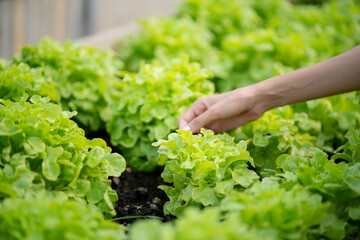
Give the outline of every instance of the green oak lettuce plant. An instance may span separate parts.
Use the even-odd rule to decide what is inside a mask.
[[[172,222],[163,223],[157,220],[145,221],[138,221],[133,224],[132,225],[129,231],[129,240],[187,240],[191,239],[202,240],[251,240],[255,239],[274,240],[280,239],[279,238],[275,231],[250,228],[238,218],[227,219],[223,219],[223,215],[219,207],[209,207],[202,210],[192,207],[188,208],[182,216]]]
[[[272,179],[265,179],[261,182],[254,183],[250,188],[243,191],[233,191],[222,200],[219,206],[208,207],[202,210],[192,207],[187,208],[184,212],[182,216],[171,223],[162,223],[158,220],[152,221],[139,221],[132,225],[129,232],[129,239],[134,240],[146,239],[144,240],[161,239],[179,240],[192,239],[241,239],[245,240],[256,239],[318,239],[325,236],[329,236],[328,239],[339,239],[335,236],[331,236],[331,231],[328,227],[329,217],[333,221],[337,219],[326,213],[329,207],[329,203],[323,203],[320,195],[311,193],[305,190],[301,185],[288,190],[279,185],[277,181]]]
[[[278,167],[283,171],[276,175],[283,186],[287,188],[292,188],[300,185],[304,187],[307,191],[321,195],[324,201],[330,203],[330,211],[334,216],[329,219],[327,228],[330,230],[333,238],[340,239],[344,238],[346,229],[346,235],[356,230],[356,226],[360,219],[360,213],[359,208],[360,200],[360,164],[354,159],[350,165],[345,162],[339,162],[337,163],[333,160],[328,160],[328,154],[317,148],[311,148],[311,157],[303,157],[288,155],[282,155],[276,160]]]
[[[110,113],[107,108],[109,95],[119,80],[115,77],[121,72],[122,64],[116,57],[113,51],[106,51],[87,46],[78,46],[70,41],[61,44],[49,38],[44,38],[35,46],[25,46],[21,49],[21,53],[13,58],[13,63],[26,63],[32,68],[36,68],[47,78],[51,79],[57,87],[61,105],[64,110],[77,111],[78,113],[75,118],[77,122],[88,130],[95,131],[100,129],[103,125],[103,121],[110,119]]]
[[[143,171],[153,171],[157,165],[157,155],[156,150],[150,143],[165,137],[177,128],[177,122],[180,117],[191,104],[198,98],[203,96],[212,94],[214,90],[213,84],[207,79],[212,76],[209,71],[201,68],[199,64],[189,62],[187,58],[182,59],[174,60],[165,65],[158,63],[154,63],[150,65],[143,65],[138,73],[134,74],[125,74],[117,89],[117,93],[112,96],[112,105],[110,106],[112,113],[112,118],[107,124],[107,130],[110,135],[112,144],[119,147],[126,159],[128,164],[135,169]]]
[[[260,28],[240,34],[236,34],[228,35],[222,42],[221,48],[225,55],[232,59],[233,63],[229,74],[229,78],[225,79],[218,83],[218,87],[220,92],[228,91],[235,88],[244,86],[265,80],[266,79],[298,68],[306,63],[314,62],[313,50],[308,45],[304,44],[304,40],[297,36],[287,36],[288,31],[284,32],[284,36],[280,36],[276,29],[272,28]]]
[[[307,157],[311,155],[309,151],[311,147],[317,147],[331,154],[335,153],[335,149],[346,143],[346,131],[351,127],[354,120],[359,121],[360,117],[359,97],[357,93],[348,93],[326,98],[315,100],[275,109],[267,112],[257,120],[247,124],[231,132],[231,134],[238,140],[244,140],[251,139],[248,149],[255,162],[258,172],[267,169],[278,170],[275,162],[276,158],[283,154],[287,154]]]
[[[360,121],[360,100],[359,93],[353,92],[352,93],[348,93],[306,102],[297,104],[291,106],[295,113],[303,115],[307,114],[307,119],[314,123],[319,125],[320,129],[308,128],[312,125],[308,120],[302,119],[306,121],[298,121],[297,124],[301,132],[307,132],[316,137],[316,146],[330,153],[334,153],[334,150],[346,142],[345,134],[351,127],[354,121]]]
[[[84,131],[78,127],[76,123],[69,119],[77,113],[64,111],[57,105],[50,103],[48,97],[42,98],[36,95],[30,98],[30,102],[23,100],[19,102],[13,102],[9,100],[0,100],[0,199],[11,197],[24,196],[26,192],[41,189],[45,189],[49,191],[63,191],[72,199],[82,202],[87,202],[95,205],[108,216],[116,214],[113,205],[117,199],[117,195],[110,185],[109,176],[119,176],[125,170],[125,161],[121,155],[112,152],[103,140],[99,139],[88,140],[84,135]]]
[[[152,145],[158,147],[159,159],[159,164],[165,165],[164,170],[161,175],[166,183],[172,183],[173,186],[163,185],[159,188],[164,189],[170,200],[164,206],[164,214],[180,215],[188,206],[202,206],[204,207],[218,205],[221,199],[234,189],[250,187],[253,183],[258,181],[259,177],[255,171],[249,169],[249,166],[255,167],[253,160],[246,148],[248,142],[242,141],[235,143],[233,138],[226,133],[222,134],[216,135],[210,130],[206,130],[202,129],[199,135],[192,135],[191,131],[180,130],[169,135],[167,140],[160,140]]]
[[[165,62],[177,57],[186,52],[190,57],[191,61],[195,61],[214,72],[214,80],[217,91],[222,92],[261,81],[276,75],[313,64],[341,53],[355,46],[360,43],[358,32],[360,27],[359,15],[360,9],[356,1],[332,1],[320,6],[307,6],[290,4],[288,0],[278,0],[265,2],[258,0],[254,1],[238,0],[186,0],[180,6],[177,17],[156,18],[141,21],[142,28],[138,33],[119,44],[120,56],[124,61],[128,70],[135,71],[142,60],[148,61],[155,59]]]
[[[213,38],[213,34],[200,23],[196,23],[189,17],[176,18],[170,17],[160,17],[158,18],[152,18],[140,21],[141,29],[139,32],[122,41],[118,44],[120,49],[119,54],[120,58],[125,64],[126,69],[132,71],[138,71],[141,61],[150,62],[154,59],[166,63],[185,54],[189,57],[190,61],[200,63],[203,67],[212,71],[215,76],[227,77],[227,72],[229,72],[231,65],[231,61],[218,50],[211,45]]]
[[[279,14],[284,15],[288,14],[291,5],[288,1],[282,0],[276,0],[264,2],[257,0],[253,1],[239,0],[184,0],[179,7],[179,16],[191,16],[196,22],[205,23],[206,27],[215,35],[214,44],[216,46],[220,46],[223,39],[227,36],[236,33],[242,33],[263,27],[269,24],[271,17],[279,15]]]
[[[229,60],[231,67],[225,78],[221,76],[216,82],[217,91],[223,92],[264,80],[273,76],[321,61],[341,53],[359,44],[360,40],[358,33],[360,26],[359,15],[360,9],[356,1],[331,1],[321,6],[313,6],[293,5],[287,0],[278,0],[265,2],[257,0],[253,1],[239,0],[186,0],[180,5],[179,12],[180,17],[190,15],[197,24],[206,26],[214,35],[213,45]]]
[[[261,183],[256,183],[248,189],[241,191],[234,191],[225,198],[221,203],[220,207],[225,213],[225,217],[226,221],[240,221],[254,231],[260,230],[269,232],[277,239],[318,239],[326,235],[330,239],[340,239],[335,236],[331,236],[331,231],[325,228],[328,224],[331,216],[327,214],[329,203],[324,203],[320,195],[308,192],[303,186],[297,185],[290,189],[286,189],[275,180],[267,178],[264,178]],[[337,223],[338,220],[332,223]]]
[[[344,160],[348,162],[350,164],[359,163],[360,161],[360,130],[359,123],[360,121],[356,121],[350,128],[346,134],[345,137],[347,139],[346,143],[335,150],[335,154],[331,157],[331,160]]]
[[[257,120],[249,123],[231,132],[231,135],[234,136],[237,141],[242,140],[251,140],[248,145],[248,150],[253,158],[258,172],[268,169],[277,170],[276,162],[276,158],[285,153],[302,156],[307,155],[310,148],[316,145],[316,138],[307,132],[301,132],[299,127],[297,125],[298,121],[307,126],[308,130],[319,131],[321,126],[319,122],[314,122],[307,118],[306,114],[295,113],[290,106],[286,106],[269,111]]]
[[[16,198],[6,199],[0,203],[0,234],[3,239],[13,240],[22,239],[65,239],[69,240],[92,239],[101,239],[108,240],[125,239],[124,228],[117,224],[105,220],[101,212],[95,206],[81,203],[68,199],[67,196],[60,192],[56,194],[50,194],[47,192],[39,191],[35,193],[28,194],[22,198]]]
[[[0,98],[6,100],[16,101],[20,101],[28,96],[38,95],[45,96],[49,97],[54,103],[59,103],[60,97],[58,91],[58,86],[50,79],[43,76],[40,69],[31,69],[28,65],[24,63],[14,64],[5,66],[0,73]]]

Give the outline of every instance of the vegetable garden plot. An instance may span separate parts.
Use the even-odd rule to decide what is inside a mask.
[[[111,189],[108,176],[119,176],[125,169],[125,161],[121,155],[112,152],[103,140],[99,139],[89,140],[85,138],[83,130],[77,127],[76,123],[69,119],[74,113],[62,111],[58,105],[49,103],[49,98],[45,98],[35,95],[28,101],[13,102],[8,100],[1,100],[0,110],[1,122],[1,148],[2,152],[1,165],[1,178],[2,182],[1,199],[12,197],[22,197],[28,192],[32,192],[41,189],[45,189],[49,191],[59,191],[80,202],[86,202],[96,205],[107,215],[115,215],[113,204],[117,199],[115,191]]]
[[[188,58],[174,60],[165,65],[161,65],[155,62],[150,65],[143,65],[137,74],[124,73],[124,76],[117,89],[117,93],[112,95],[110,109],[112,113],[112,117],[107,123],[107,130],[111,138],[111,144],[118,146],[126,158],[129,165],[136,170],[147,171],[154,171],[157,165],[157,158],[156,149],[151,146],[151,143],[166,136],[177,128],[177,121],[181,115],[197,98],[214,93],[214,88],[212,83],[207,79],[212,76],[209,71],[202,68],[196,63],[190,63]]]
[[[75,45],[69,41],[65,44],[61,44],[47,38],[43,38],[36,46],[26,46],[21,49],[21,54],[14,56],[13,62],[17,64],[25,63],[30,67],[41,74],[42,77],[50,79],[52,87],[58,89],[57,99],[64,110],[77,111],[75,118],[79,124],[89,131],[96,131],[104,127],[104,121],[109,118],[108,101],[109,95],[111,95],[114,87],[117,83],[116,75],[120,73],[123,64],[117,59],[112,51],[104,51],[91,47],[80,47]],[[43,90],[36,94],[47,95],[49,91]]]
[[[358,239],[360,235],[360,167],[359,163],[360,125],[360,97],[358,92],[349,93],[279,108],[265,113],[260,119],[227,133],[215,135],[210,130],[202,130],[197,136],[182,130],[176,131],[178,118],[198,97],[214,94],[214,83],[217,91],[223,91],[263,80],[274,75],[309,65],[340,53],[360,43],[360,4],[358,0],[329,0],[320,5],[294,5],[284,0],[263,1],[227,0],[184,0],[176,16],[142,21],[143,30],[121,43],[120,57],[111,51],[104,51],[89,47],[74,46],[71,42],[60,44],[48,38],[41,41],[35,46],[25,46],[12,63],[0,60],[0,234],[8,239],[40,238],[53,235],[61,239],[143,239]],[[125,227],[110,222],[116,211],[122,217],[135,211],[126,211],[122,198],[116,205],[118,186],[133,186],[128,173],[119,176],[125,169],[125,161],[131,168],[149,172],[160,171],[165,184],[156,181],[169,197],[159,197],[165,214],[175,215],[178,219],[165,223],[155,219],[136,221],[124,235]],[[85,137],[85,131],[92,137],[104,131],[108,132],[113,150],[102,139]],[[157,200],[144,198],[143,202],[160,206]],[[162,215],[157,212],[139,212],[139,215]],[[118,195],[124,199],[129,188]],[[134,188],[140,195],[145,189]],[[115,176],[111,186],[109,176]]]

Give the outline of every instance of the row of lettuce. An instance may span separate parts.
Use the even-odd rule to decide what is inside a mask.
[[[118,147],[128,164],[137,170],[152,171],[160,164],[164,169],[161,177],[171,185],[161,186],[171,200],[164,206],[164,213],[179,216],[173,224],[153,221],[136,223],[130,230],[129,238],[136,239],[338,239],[359,237],[360,211],[360,146],[360,93],[350,93],[276,109],[266,113],[258,120],[226,134],[217,135],[205,130],[198,136],[185,131],[175,133],[178,117],[199,97],[212,94],[222,91],[256,82],[280,73],[308,65],[344,51],[360,43],[360,6],[357,0],[331,1],[321,6],[293,5],[284,0],[267,1],[213,0],[186,0],[180,6],[177,16],[144,20],[140,32],[121,43],[120,61],[113,52],[76,46],[70,42],[60,44],[45,38],[35,46],[25,46],[12,62],[0,61],[0,233],[10,239],[36,238],[83,239],[124,239],[124,229],[104,219],[115,215],[113,204],[118,198],[111,186],[107,176],[119,176],[126,166],[123,157],[111,150],[102,139],[87,139],[84,132],[108,131],[114,146]]]
[[[132,239],[357,239],[360,235],[360,147],[360,98],[359,91],[275,109],[264,114],[260,119],[225,134],[215,135],[210,131],[202,130],[199,135],[193,135],[189,132],[180,130],[169,135],[166,140],[159,140],[152,145],[158,148],[158,164],[165,166],[161,177],[169,184],[161,186],[171,200],[164,205],[164,213],[179,216],[175,222],[164,223],[154,220],[135,223],[129,233]],[[183,0],[175,17],[159,17],[140,21],[141,31],[118,43],[120,57],[127,70],[135,72],[145,63],[156,61],[164,65],[185,55],[191,62],[195,62],[214,73],[210,80],[215,84],[215,92],[222,92],[264,80],[275,75],[310,65],[346,51],[360,44],[360,2],[356,0],[329,0],[320,5],[295,5],[285,0],[262,1],[228,0]],[[156,109],[163,109],[158,103]]]
[[[62,45],[45,40],[48,44],[53,43],[54,47],[42,54],[48,58],[42,60],[40,55],[30,53],[31,48],[24,47],[22,56],[10,63],[1,60],[0,79],[0,208],[0,235],[5,239],[115,239],[124,238],[124,229],[118,225],[105,219],[115,215],[114,204],[118,198],[116,192],[111,188],[109,176],[119,176],[125,169],[125,159],[120,155],[112,152],[103,139],[86,139],[84,131],[71,118],[76,115],[80,124],[99,125],[99,113],[89,121],[94,112],[102,108],[105,95],[99,94],[100,87],[90,88],[100,82],[105,82],[103,72],[111,76],[111,68],[117,67],[103,61],[109,54],[90,48],[75,47],[70,43]],[[89,94],[81,95],[79,91],[83,91],[83,78],[87,73],[89,82],[85,87]],[[103,69],[109,67],[98,74],[95,69]],[[81,77],[75,75],[80,73],[86,74]],[[71,79],[77,77],[76,83]],[[89,102],[86,98],[94,99]],[[77,114],[75,108],[80,110]]]
[[[113,142],[121,143],[128,152],[121,149],[124,154],[136,159],[137,152],[146,153],[152,161],[148,163],[143,159],[135,160],[133,166],[139,169],[153,170],[157,164],[156,150],[151,143],[168,135],[177,125],[177,120],[185,109],[197,98],[214,92],[213,84],[206,79],[212,74],[195,63],[191,63],[185,58],[174,61],[170,64],[163,66],[156,62],[151,65],[146,65],[136,74],[121,72],[122,65],[113,51],[103,51],[91,47],[75,46],[71,41],[62,45],[46,37],[35,46],[26,46],[21,49],[21,54],[14,57],[11,63],[4,60],[0,63],[0,190],[0,234],[8,239],[45,238],[52,236],[59,239],[119,239],[124,238],[124,228],[107,220],[115,215],[114,204],[118,198],[116,193],[111,187],[109,176],[119,176],[125,169],[125,160],[120,154],[112,152],[103,139],[87,139],[84,133],[108,129]]]
[[[159,147],[159,156],[160,164],[166,164],[162,176],[165,182],[172,183],[173,186],[164,185],[159,187],[165,191],[171,200],[164,205],[164,213],[180,216],[175,223],[163,223],[156,221],[135,223],[130,234],[135,239],[323,239],[356,239],[359,235],[360,211],[360,181],[359,142],[360,138],[359,120],[347,133],[345,144],[338,148],[330,159],[327,153],[313,146],[305,152],[307,156],[294,154],[283,154],[272,160],[276,166],[269,168],[259,174],[256,170],[256,157],[252,158],[250,148],[248,151],[249,141],[236,141],[227,134],[214,135],[211,130],[202,130],[201,135],[193,135],[188,131],[180,130],[176,133],[170,134],[167,140],[161,140],[153,144]]]
[[[283,72],[299,68],[328,58],[345,51],[359,43],[359,2],[355,0],[328,0],[322,5],[294,5],[285,0],[275,0],[269,1],[253,0],[249,1],[243,0],[236,1],[230,0],[184,0],[180,6],[176,17],[164,17],[148,19],[140,21],[141,31],[126,40],[119,43],[121,57],[127,69],[134,71],[138,70],[141,60],[150,61],[156,58],[164,63],[182,54],[188,55],[192,61],[198,62],[206,68],[211,70],[215,76],[216,89],[221,92],[263,80]]]
[[[196,62],[206,69],[210,69],[214,76],[206,75],[215,85],[215,92],[221,92],[261,81],[273,76],[318,62],[350,49],[360,43],[360,15],[359,0],[330,0],[322,5],[294,5],[285,0],[262,1],[228,0],[186,0],[179,6],[179,10],[175,17],[159,17],[139,21],[142,29],[136,34],[118,43],[119,55],[127,70],[135,72],[141,71],[141,63],[149,63],[154,60],[165,66],[175,59],[186,57],[191,62]],[[267,114],[253,125],[248,125],[239,130],[240,139],[254,138],[250,148],[263,147],[271,143],[273,138],[279,138],[282,153],[291,146],[292,152],[296,152],[304,142],[313,142],[322,149],[332,152],[345,141],[344,135],[355,117],[359,115],[358,96],[354,93],[332,98],[324,99],[277,110]],[[153,162],[155,152],[148,149],[144,152],[139,146],[166,136],[166,134],[158,134],[154,140],[151,127],[160,133],[160,129],[166,130],[167,134],[177,126],[167,124],[169,128],[149,122],[142,117],[143,107],[134,115],[122,115],[122,121],[128,122],[140,118],[148,127],[135,126],[140,130],[136,133],[126,124],[119,128],[107,129],[112,136],[121,135],[122,140],[112,137],[112,143],[119,146],[126,155],[129,165],[144,171],[152,171],[157,163]],[[172,95],[172,90],[167,91],[164,96],[162,90],[158,99],[148,96],[148,91],[138,91],[136,96],[156,104],[156,108],[152,112],[166,112],[161,100],[165,98],[177,99],[178,95]],[[266,158],[275,158],[271,152],[256,158],[258,165],[267,163]],[[265,136],[269,130],[268,124],[274,134]],[[149,138],[143,136],[141,128],[148,134]],[[167,76],[168,80],[173,80],[173,76]],[[130,107],[131,103],[128,102],[124,105]],[[118,108],[124,109],[122,103]],[[148,79],[150,86],[153,80]],[[138,149],[132,154],[132,149]],[[164,100],[167,106],[171,106]],[[137,100],[135,104],[141,104]],[[130,134],[124,135],[124,131]],[[172,105],[171,109],[177,106]],[[204,94],[212,93],[208,91]]]
[[[150,143],[167,136],[172,129],[176,129],[178,117],[198,97],[213,93],[213,84],[206,79],[212,74],[195,63],[190,63],[186,58],[177,60],[165,66],[155,63],[145,66],[136,74],[121,72],[121,63],[112,51],[104,51],[89,47],[75,46],[71,41],[62,45],[46,37],[35,46],[22,47],[21,54],[14,57],[12,63],[1,59],[0,70],[0,202],[0,234],[7,239],[41,238],[72,239],[121,239],[125,237],[124,228],[108,220],[115,215],[114,204],[118,198],[116,193],[111,187],[109,176],[119,176],[125,169],[125,159],[117,153],[112,153],[104,140],[98,138],[87,139],[84,133],[108,129],[113,141],[117,141],[128,148],[123,153],[135,158],[138,150],[142,153],[147,153],[152,161],[148,164],[142,159],[135,161],[141,169],[152,170],[157,164],[156,150]]]

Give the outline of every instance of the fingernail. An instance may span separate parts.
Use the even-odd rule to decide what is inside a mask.
[[[180,129],[183,130],[187,131],[191,130],[189,126],[187,125],[182,128]]]

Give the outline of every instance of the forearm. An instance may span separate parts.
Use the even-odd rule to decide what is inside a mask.
[[[360,46],[338,56],[314,65],[278,76],[266,80],[262,82],[221,94],[200,98],[193,104],[179,120],[179,128],[190,130],[194,133],[198,132],[200,128],[205,127],[213,130],[217,133],[230,130],[237,127],[259,118],[266,111],[280,106],[351,91],[360,90]]]
[[[269,79],[254,85],[253,88],[258,96],[263,105],[264,111],[274,108],[285,105],[304,101],[323,97],[356,90],[360,90],[360,46],[358,46],[340,55],[314,65],[291,72],[278,76]]]

